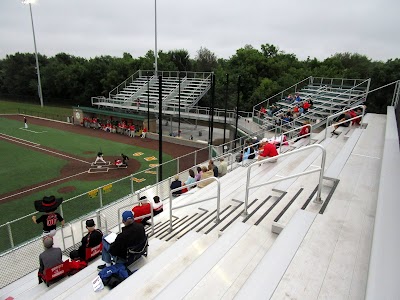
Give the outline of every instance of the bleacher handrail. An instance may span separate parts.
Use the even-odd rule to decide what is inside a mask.
[[[134,73],[134,74],[131,75],[116,87],[109,92],[109,98],[111,99],[113,95],[114,95],[118,94],[121,86],[124,86],[124,89],[126,86],[128,81],[133,82],[136,78],[141,76],[141,70],[139,70]]]
[[[217,224],[220,220],[219,216],[220,214],[220,181],[219,179],[213,176],[213,177],[206,178],[190,184],[186,184],[182,186],[170,190],[169,197],[169,232],[173,232],[172,219],[172,210],[173,210],[189,206],[207,201],[217,198],[217,204],[216,217],[215,221]],[[211,181],[216,181],[217,183],[217,196],[204,199],[189,203],[173,207],[172,206],[172,201],[173,197],[172,193],[182,190],[189,187],[195,186],[199,183],[204,182],[208,182]]]
[[[365,105],[357,105],[357,106],[344,110],[341,111],[335,114],[328,116],[327,119],[325,128],[325,132],[323,140],[325,140],[327,136],[328,127],[332,126],[333,125],[329,125],[329,121],[335,117],[339,116],[345,113],[353,110],[358,108],[362,108],[362,115],[354,117],[351,118],[344,121],[338,122],[334,124],[337,125],[338,125],[346,123],[356,119],[360,119],[360,127],[361,127],[363,123],[362,123],[365,113]]]
[[[256,110],[256,107],[262,106],[266,101],[267,103],[267,108],[269,105],[269,101],[274,98],[280,95],[282,100],[283,98],[284,93],[290,90],[294,87],[296,92],[297,90],[297,86],[306,81],[309,81],[309,83],[311,82],[313,77],[311,76],[308,77],[296,83],[280,92],[272,96],[257,104],[253,106],[253,114]]]
[[[258,162],[255,162],[248,167],[247,172],[247,176],[245,194],[245,198],[243,215],[247,217],[248,202],[249,194],[249,190],[263,186],[275,183],[289,179],[298,177],[313,173],[318,172],[320,173],[317,193],[315,201],[317,203],[322,203],[321,195],[323,176],[325,167],[326,155],[326,149],[322,145],[318,144],[307,146],[299,149],[288,152],[283,154],[279,154],[278,156],[270,157]],[[321,167],[308,171],[306,171],[281,178],[274,180],[261,183],[256,185],[250,186],[250,181],[251,177],[250,175],[252,168],[263,163],[274,160],[301,152],[306,151],[313,148],[321,149],[322,153]]]
[[[134,202],[128,205],[122,206],[118,208],[118,221],[119,219],[118,226],[119,232],[121,232],[122,216],[121,212],[122,210],[128,208],[126,207],[130,207],[129,211],[132,211],[132,209],[135,205],[144,203],[146,202],[150,204],[150,214],[148,214],[136,217],[134,215],[134,220],[137,220],[142,219],[145,217],[151,217],[151,222],[152,234],[154,234],[154,212],[153,207],[151,201],[147,199],[143,199],[143,200],[134,201]]]

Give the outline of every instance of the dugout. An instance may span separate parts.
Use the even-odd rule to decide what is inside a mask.
[[[150,119],[150,124],[147,124],[148,120],[146,116],[135,114],[126,113],[93,108],[91,107],[73,107],[73,118],[72,123],[75,125],[79,125],[84,126],[84,122],[88,119],[96,118],[100,124],[101,123],[109,121],[114,125],[116,125],[120,122],[125,121],[126,123],[130,123],[140,130],[145,127],[147,128],[149,132],[156,132],[156,119]]]

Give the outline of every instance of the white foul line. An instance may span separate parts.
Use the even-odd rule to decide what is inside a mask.
[[[51,184],[61,181],[77,176],[89,172],[87,171],[83,171],[85,172],[77,173],[77,174],[62,178],[39,186],[26,190],[23,191],[6,197],[0,199],[0,201],[2,201],[9,198],[34,190]]]
[[[2,133],[0,133],[0,135],[3,135],[10,138],[19,140],[33,144],[37,145],[39,146],[40,144],[28,141],[28,140],[23,139],[15,137]]]
[[[23,128],[19,128],[19,129],[28,131],[34,133],[44,133],[48,131],[43,131],[39,132],[27,129],[22,127]]]
[[[34,143],[24,140],[23,141],[34,144],[33,146],[29,144],[15,140],[14,139],[13,141],[14,137],[9,136],[7,137],[1,137],[4,139],[12,141],[18,143],[34,148],[61,156],[67,158],[81,162],[88,164],[90,164],[92,163],[82,160],[66,155],[53,151],[38,147],[41,144]],[[0,138],[2,134],[3,133],[0,133]],[[11,138],[8,138],[9,137]]]

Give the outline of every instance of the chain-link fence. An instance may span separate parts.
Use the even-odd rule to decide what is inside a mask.
[[[210,157],[217,159],[220,155],[232,157],[233,146],[228,143],[230,150],[221,155],[209,146],[159,165],[155,164],[148,169],[141,171],[130,176],[97,188],[93,190],[66,200],[60,205],[58,210],[66,220],[71,220],[63,229],[59,228],[55,238],[55,244],[64,251],[76,247],[84,234],[84,221],[89,218],[96,218],[98,227],[104,230],[118,226],[120,222],[118,214],[118,208],[126,206],[132,206],[142,195],[150,199],[157,195],[163,201],[169,198],[170,186],[173,176],[177,174],[182,180],[187,178],[189,169],[199,165],[207,165]],[[33,226],[31,218],[35,212],[18,219],[0,226],[0,272],[0,288],[5,286],[38,268],[38,256],[43,250],[41,236],[42,232],[40,226]],[[242,144],[243,138],[238,141],[238,146]],[[234,161],[229,158],[230,163]],[[222,150],[224,145],[220,146]]]

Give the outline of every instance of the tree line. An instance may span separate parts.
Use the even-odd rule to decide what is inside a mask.
[[[228,94],[227,106],[230,110],[236,107],[237,95],[237,77],[241,76],[239,109],[249,111],[258,103],[309,76],[339,78],[372,78],[371,89],[400,79],[400,58],[390,59],[385,62],[373,60],[364,55],[353,53],[339,53],[323,60],[314,59],[299,60],[294,54],[282,52],[276,45],[264,44],[258,50],[249,44],[239,49],[228,59],[219,58],[207,48],[200,48],[192,59],[186,49],[171,50],[167,52],[159,51],[158,62],[158,69],[164,71],[173,71],[216,72],[216,107],[223,107]],[[123,53],[122,57],[102,56],[88,59],[63,53],[50,57],[39,55],[39,61],[43,93],[45,105],[83,105],[90,106],[90,97],[95,96],[108,96],[108,92],[138,70],[153,70],[154,54],[150,49],[144,56],[134,58],[130,53]],[[38,103],[37,82],[35,59],[34,53],[14,53],[0,60],[0,93],[3,98],[24,100]],[[369,95],[367,101],[369,111],[381,113],[386,111],[386,106],[390,103],[394,88],[389,88]],[[209,106],[210,94],[201,100],[200,105]],[[226,74],[229,74],[230,84],[226,88]]]

